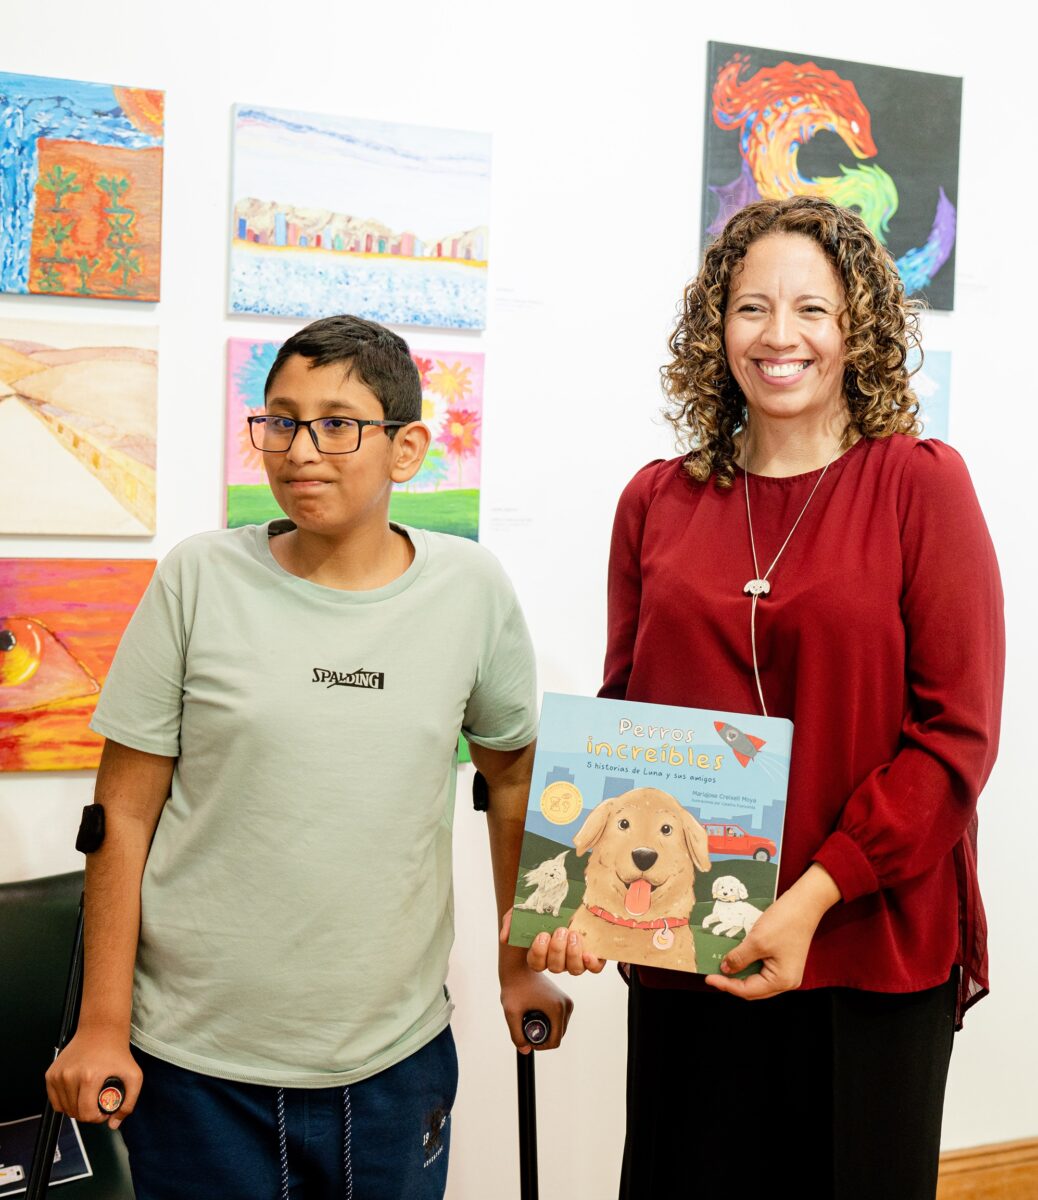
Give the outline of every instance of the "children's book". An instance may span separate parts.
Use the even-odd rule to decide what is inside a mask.
[[[585,948],[600,958],[706,974],[717,972],[722,957],[743,939],[776,896],[793,729],[788,719],[549,693],[544,695],[509,943],[528,947],[539,932],[565,926],[582,933]]]

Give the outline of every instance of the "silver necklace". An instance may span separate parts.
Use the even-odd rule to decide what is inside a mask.
[[[758,666],[755,635],[755,620],[757,605],[760,596],[769,594],[771,589],[769,577],[787,546],[830,467],[838,455],[843,441],[842,436],[832,455],[826,464],[789,532],[767,570],[761,575],[757,558],[752,523],[748,485],[749,470],[744,468],[744,490],[749,536],[755,576],[744,585],[743,592],[751,596],[751,646],[755,678],[763,716],[768,716],[761,685]]]

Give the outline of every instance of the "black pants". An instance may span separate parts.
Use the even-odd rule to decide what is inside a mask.
[[[752,1003],[721,994],[646,988],[632,978],[629,1001],[627,1129],[620,1194],[621,1200],[709,1195],[768,1194],[779,1185],[801,1200],[933,1200],[936,1189],[943,1101],[953,1038],[957,969],[947,983],[919,993],[891,995],[840,988],[795,992]]]

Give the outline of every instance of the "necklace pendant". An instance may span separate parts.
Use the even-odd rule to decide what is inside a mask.
[[[749,580],[744,586],[743,592],[752,596],[758,596],[770,594],[771,587],[770,582],[766,579],[757,578]]]

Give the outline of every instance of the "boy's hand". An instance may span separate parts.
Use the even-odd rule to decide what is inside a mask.
[[[499,973],[501,982],[501,1002],[512,1041],[520,1053],[528,1053],[535,1048],[523,1036],[522,1025],[523,1015],[532,1010],[540,1010],[549,1019],[551,1026],[550,1037],[536,1049],[540,1050],[557,1048],[561,1042],[574,1006],[572,999],[551,981],[528,967],[525,963],[522,948],[505,948],[518,951],[518,959],[503,954]]]
[[[526,962],[530,969],[536,972],[566,973],[576,976],[586,972],[601,973],[606,961],[584,950],[581,935],[559,926],[550,936],[546,931],[536,936],[527,954]],[[507,945],[510,929],[512,910],[508,909],[504,916],[499,937],[502,946]]]
[[[472,741],[470,746],[473,763],[487,782],[487,817],[498,914],[503,914],[498,958],[502,1005],[512,1041],[520,1053],[529,1053],[533,1048],[522,1034],[522,1018],[527,1011],[542,1011],[551,1023],[550,1037],[538,1049],[555,1049],[563,1038],[573,1007],[573,1001],[553,983],[531,967],[523,948],[507,945],[512,900],[514,896],[534,754],[534,743],[515,751],[492,751]]]
[[[46,1074],[48,1097],[53,1108],[84,1123],[107,1123],[113,1131],[132,1113],[142,1086],[143,1075],[130,1051],[128,1036],[83,1030],[78,1032],[51,1065]],[[108,1116],[99,1110],[98,1097],[105,1079],[115,1075],[125,1083],[125,1095],[123,1103],[115,1114]]]

